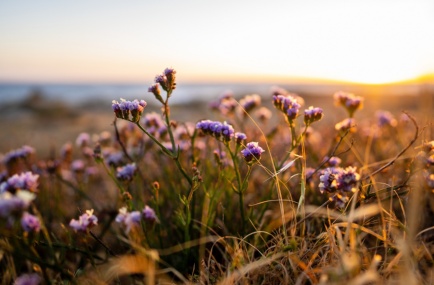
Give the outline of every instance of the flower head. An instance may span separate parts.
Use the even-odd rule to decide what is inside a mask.
[[[116,177],[120,180],[129,181],[133,179],[133,177],[137,170],[136,164],[134,163],[130,163],[132,164],[128,164],[122,167],[118,167]]]
[[[290,95],[274,95],[273,98],[273,103],[276,108],[284,113],[287,117],[290,122],[293,121],[298,115],[300,107],[301,109],[301,105],[297,100],[297,99]]]
[[[315,108],[311,106],[309,108],[304,111],[304,121],[306,125],[309,125],[314,122],[317,121],[321,120],[323,116],[323,109],[317,107]]]
[[[28,157],[35,152],[35,149],[32,147],[26,145],[16,150],[13,150],[5,154],[3,158],[3,162],[6,164],[8,164],[18,159],[24,159]]]
[[[24,212],[22,217],[21,220],[21,225],[24,231],[29,232],[39,232],[41,227],[41,225],[40,221],[38,217],[28,213],[29,212]]]
[[[377,122],[379,127],[389,126],[392,127],[396,127],[397,125],[397,121],[392,114],[388,111],[377,111],[376,114]]]
[[[132,101],[128,101],[124,99],[121,98],[119,102],[115,100],[112,101],[112,108],[115,113],[116,117],[123,119],[128,120],[135,122],[138,122],[142,114],[144,109],[147,105],[146,101],[142,100],[140,100],[140,101],[136,99]]]
[[[40,276],[39,275],[35,273],[30,273],[32,274],[25,274],[21,275],[15,280],[14,285],[37,285],[41,284],[42,280]]]
[[[260,105],[261,103],[261,98],[260,96],[256,94],[251,94],[253,95],[247,95],[243,98],[241,99],[239,103],[243,110],[248,113],[256,107]],[[244,111],[243,113],[245,115]]]
[[[258,144],[257,142],[251,142],[247,144],[245,150],[244,148],[241,152],[244,158],[247,163],[251,163],[260,160],[261,156],[261,155],[264,151]]]
[[[355,132],[356,128],[355,120],[352,118],[347,118],[342,121],[338,123],[335,125],[335,129],[340,132],[347,132],[345,131]]]
[[[142,211],[142,215],[144,220],[152,224],[159,221],[156,215],[154,210],[150,207],[147,204]]]
[[[14,193],[19,189],[24,190],[33,191],[31,192],[36,192],[38,184],[38,180],[39,176],[38,174],[33,174],[33,173],[29,171],[19,174],[15,174],[9,178],[8,177],[7,181],[0,184],[0,192],[3,192],[8,191]]]
[[[125,228],[126,233],[130,232],[132,228],[139,225],[141,220],[141,213],[138,211],[128,212],[126,207],[121,207],[123,208],[120,208],[117,216],[115,220],[117,222],[123,225]]]
[[[237,144],[244,144],[247,138],[246,134],[244,133],[238,132],[237,131],[234,135],[235,140]]]
[[[156,83],[152,85],[148,88],[148,92],[153,93],[156,99],[162,103],[164,104],[164,101],[161,95],[160,89],[159,88],[159,84]]]
[[[98,219],[95,215],[93,215],[94,210],[92,209],[90,210],[86,210],[86,213],[82,214],[79,218],[78,220],[72,219],[69,224],[70,227],[79,232],[85,232],[92,227],[96,225],[97,225]]]
[[[355,96],[354,94],[341,91],[334,93],[335,104],[343,106],[347,111],[349,113],[349,117],[352,118],[355,111],[363,108],[363,98],[359,96]]]
[[[231,140],[234,136],[234,130],[232,126],[226,122],[222,123],[218,121],[202,120],[196,124],[196,129],[197,129],[201,130],[204,134],[208,134],[213,136],[220,140],[227,142]]]

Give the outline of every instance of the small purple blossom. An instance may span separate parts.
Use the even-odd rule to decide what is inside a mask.
[[[119,166],[124,163],[125,158],[124,157],[124,153],[121,151],[116,151],[118,152],[106,153],[104,154],[105,158],[105,162],[110,166],[116,167]]]
[[[353,132],[356,130],[355,125],[356,127],[355,120],[352,118],[347,118],[340,122],[335,125],[335,129],[340,132],[344,132],[348,131]]]
[[[244,133],[238,132],[237,131],[234,135],[235,140],[237,144],[244,144],[247,138],[246,134]]]
[[[326,169],[325,169],[320,176],[320,182],[318,186],[321,193],[327,192],[330,193],[335,192],[338,188],[336,177],[343,171],[339,168],[331,167]]]
[[[197,129],[201,130],[204,134],[208,134],[213,136],[220,140],[227,142],[231,140],[234,136],[234,130],[232,126],[226,122],[222,123],[218,121],[202,120],[196,124],[196,129]]]
[[[153,93],[156,99],[162,103],[164,104],[164,101],[161,95],[160,89],[159,88],[159,84],[156,83],[152,85],[148,88],[148,92]]]
[[[72,161],[72,162],[70,167],[73,172],[79,173],[84,172],[85,168],[85,162],[83,160],[79,159]]]
[[[347,93],[342,91],[339,91],[334,94],[335,104],[343,106],[347,111],[349,113],[349,117],[352,118],[355,111],[363,108],[363,98],[359,96],[355,96],[355,95],[351,93]]]
[[[264,151],[258,144],[257,142],[251,142],[247,144],[245,149],[242,150],[241,153],[243,156],[246,162],[251,163],[249,162],[254,162],[260,160],[261,156],[261,155]]]
[[[360,180],[360,174],[356,173],[357,169],[356,167],[352,167],[350,166],[341,171],[337,176],[336,181],[337,179],[337,188],[342,191],[349,192],[355,192],[357,189],[358,184]]]
[[[85,232],[92,227],[97,225],[98,219],[95,215],[93,215],[94,210],[92,209],[90,210],[86,210],[86,213],[82,214],[79,218],[78,220],[72,219],[69,224],[69,226],[78,232]]]
[[[123,225],[127,234],[131,231],[132,228],[139,225],[142,217],[141,213],[138,211],[128,212],[126,207],[121,207],[123,208],[120,208],[117,216],[115,220],[117,222]]]
[[[24,159],[28,157],[35,152],[35,149],[32,147],[26,145],[16,150],[13,150],[5,154],[3,158],[3,163],[7,164],[18,159]]]
[[[90,136],[88,133],[84,133],[84,132],[79,134],[76,140],[76,145],[79,147],[85,147],[89,145],[90,141],[91,141]]]
[[[24,190],[28,190],[34,192],[37,190],[39,174],[34,174],[31,172],[25,172],[20,174],[15,174],[9,178],[8,177],[7,181],[0,184],[0,192],[3,192],[8,191],[13,193],[18,190],[20,189]]]
[[[154,210],[150,207],[147,204],[142,211],[142,215],[144,220],[152,224],[159,221],[156,215]]]
[[[239,103],[243,110],[248,113],[256,107],[260,105],[261,103],[261,97],[257,94],[253,94],[251,95],[247,95],[243,98],[241,99]],[[243,113],[245,115],[244,111]]]
[[[273,103],[276,108],[284,113],[287,117],[290,122],[292,122],[298,115],[300,107],[301,109],[301,104],[299,104],[295,98],[290,95],[274,95],[273,98]]]
[[[270,110],[266,107],[262,107],[258,109],[255,114],[258,118],[260,121],[264,122],[270,119],[272,114]]]
[[[39,275],[35,273],[30,273],[32,274],[23,274],[21,275],[15,280],[14,285],[37,285],[41,284],[42,280],[42,279]]]
[[[332,157],[328,160],[328,163],[331,167],[335,167],[339,166],[342,161],[339,157]]]
[[[20,213],[24,210],[28,208],[29,204],[35,199],[36,195],[31,192],[23,190],[18,190],[14,195],[9,192],[4,192],[0,193],[0,217],[7,218],[11,215]]]
[[[144,109],[147,105],[147,104],[144,100],[140,100],[140,101],[136,99],[132,101],[128,101],[122,98],[121,97],[120,102],[119,102],[115,100],[112,101],[112,108],[115,113],[116,117],[127,120],[135,122],[138,122],[142,114]]]
[[[22,217],[21,220],[21,225],[24,231],[29,232],[38,232],[40,231],[41,225],[40,221],[38,217],[31,214],[27,212],[24,212]]]
[[[304,111],[304,121],[306,125],[309,125],[313,123],[314,122],[321,120],[323,116],[323,109],[317,107],[315,108],[311,106],[309,108]]]
[[[129,181],[133,179],[133,177],[137,170],[136,164],[134,163],[130,163],[132,164],[128,164],[122,167],[118,167],[116,177],[120,180],[122,180]]]
[[[376,114],[377,122],[379,127],[389,126],[392,127],[396,127],[397,125],[397,121],[392,114],[388,111],[377,111]]]

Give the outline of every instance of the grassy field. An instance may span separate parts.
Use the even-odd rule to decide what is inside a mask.
[[[269,97],[244,96],[236,99],[229,94],[207,104],[197,103],[171,107],[170,98],[175,95],[176,71],[167,68],[150,89],[155,95],[155,102],[131,101],[117,101],[78,108],[33,98],[17,105],[3,106],[0,118],[0,151],[3,155],[0,191],[0,284],[180,284],[432,284],[434,260],[434,139],[432,94],[389,96],[340,92],[326,96],[290,93],[282,89],[270,90]]]

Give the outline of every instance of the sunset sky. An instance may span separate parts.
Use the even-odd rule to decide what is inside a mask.
[[[153,77],[167,67],[174,67],[178,72],[178,79],[186,81],[218,82],[255,81],[295,82],[304,78],[328,79],[364,83],[384,83],[411,79],[434,71],[434,0],[393,0],[369,1],[333,0],[323,1],[303,0],[235,1],[231,0],[207,1],[194,0],[123,1],[101,0],[85,1],[15,0],[11,1],[0,1],[0,82],[140,82]]]

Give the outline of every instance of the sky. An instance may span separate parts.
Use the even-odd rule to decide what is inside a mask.
[[[176,68],[178,79],[191,82],[291,82],[309,79],[321,79],[377,84],[411,79],[434,71],[434,0],[358,0],[299,0],[236,1],[222,0],[215,1],[195,0],[171,1],[167,0],[149,1],[77,0],[73,1],[33,0],[0,1],[0,82],[99,82],[122,83],[148,81],[167,67]]]

